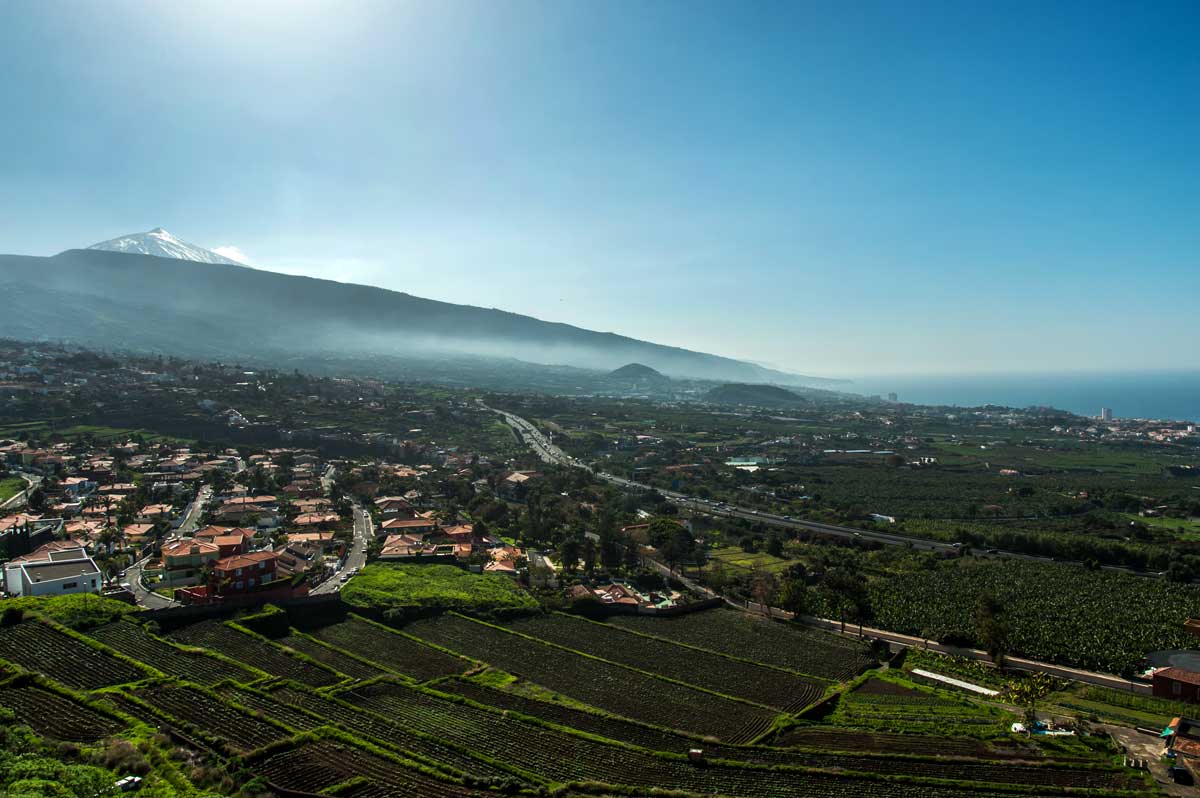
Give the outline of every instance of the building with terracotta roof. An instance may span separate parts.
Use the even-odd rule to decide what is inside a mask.
[[[136,520],[142,523],[153,523],[158,521],[169,520],[172,512],[172,507],[168,504],[150,504],[142,508],[138,513]]]
[[[389,532],[405,533],[428,532],[435,531],[438,527],[437,521],[433,519],[416,518],[412,519],[393,518],[384,521],[379,527],[383,530]]]
[[[297,526],[316,526],[331,525],[337,523],[339,519],[338,515],[334,513],[302,513],[293,519],[291,523]]]
[[[1173,755],[1177,762],[1186,765],[1190,771],[1200,764],[1200,721],[1184,717],[1174,717],[1161,735],[1165,744],[1164,754]]]
[[[1200,703],[1200,673],[1177,667],[1166,667],[1155,670],[1152,675],[1152,690],[1155,697],[1194,703]]]
[[[218,546],[212,543],[191,539],[182,539],[163,546],[161,561],[161,580],[164,586],[182,586],[196,584],[201,581],[203,568],[219,558],[220,550]]]
[[[147,542],[154,531],[154,524],[138,524],[134,523],[126,526],[122,528],[121,532],[127,544],[134,546],[140,546]]]
[[[210,587],[222,595],[251,591],[276,580],[278,563],[278,554],[273,551],[258,551],[225,558],[213,563],[210,582]]]

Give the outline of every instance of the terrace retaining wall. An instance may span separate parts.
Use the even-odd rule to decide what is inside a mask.
[[[170,627],[175,627],[210,618],[230,616],[239,611],[269,603],[273,604],[291,612],[308,609],[319,610],[329,610],[342,603],[340,594],[311,595],[299,598],[270,601],[265,599],[254,602],[225,603],[171,607],[153,610],[147,610],[139,614],[139,619],[151,620]]]

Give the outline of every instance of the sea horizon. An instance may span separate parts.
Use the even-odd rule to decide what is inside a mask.
[[[1191,421],[1200,420],[1200,370],[1175,371],[1097,372],[1057,374],[1050,373],[954,375],[909,375],[846,377],[849,382],[838,389],[851,393],[887,398],[890,393],[896,393],[898,402],[928,405],[975,407],[989,404],[1019,408],[1047,406],[1085,416],[1098,417],[1102,408],[1110,408],[1115,418],[1134,418]]]

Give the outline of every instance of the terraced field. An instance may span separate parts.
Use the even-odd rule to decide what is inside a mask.
[[[383,675],[386,671],[363,660],[349,655],[300,633],[293,633],[274,641],[279,644],[300,652],[344,675],[357,679],[370,679]]]
[[[196,689],[185,686],[157,685],[134,691],[133,695],[167,718],[174,718],[212,738],[223,740],[230,749],[243,754],[288,736],[286,731],[248,713],[220,701]]]
[[[20,720],[28,725],[39,734],[54,740],[72,742],[95,742],[113,734],[126,725],[119,720],[101,713],[86,705],[54,692],[32,685],[0,686],[0,706],[9,709]]]
[[[797,675],[728,656],[688,647],[654,637],[638,637],[616,627],[562,614],[551,614],[505,623],[506,628],[519,633],[677,681],[788,712],[800,711],[821,697],[830,682]]]
[[[364,620],[352,617],[342,622],[307,631],[316,639],[342,649],[394,672],[421,681],[463,673],[475,664],[467,660],[438,651],[402,635]]]
[[[89,636],[117,651],[147,664],[167,674],[204,684],[214,684],[223,680],[248,681],[256,678],[256,674],[244,667],[204,652],[187,652],[148,633],[144,627],[131,621],[118,621],[87,632]]]
[[[611,625],[631,631],[668,639],[689,646],[729,653],[757,662],[821,678],[842,681],[852,678],[875,663],[867,647],[860,643],[818,631],[801,628],[727,609],[715,609],[669,618],[660,618],[645,616],[616,616],[606,621]]]
[[[361,777],[369,788],[349,793],[358,798],[393,796],[409,798],[472,798],[496,795],[492,792],[465,788],[429,778],[417,770],[404,766],[401,762],[383,757],[346,744],[328,741],[318,741],[265,756],[252,764],[254,771],[275,785],[302,793],[319,794],[323,790]],[[347,796],[347,792],[339,791],[339,796]]]
[[[418,729],[399,722],[390,715],[369,711],[361,711],[340,698],[333,698],[288,686],[282,686],[271,691],[271,698],[282,704],[302,710],[377,743],[386,745],[413,759],[439,764],[457,772],[479,778],[504,778],[512,776],[509,771],[461,750],[435,736],[429,736]]]
[[[868,679],[855,689],[842,695],[834,712],[826,718],[830,722],[843,727],[928,734],[953,734],[957,736],[999,736],[1005,733],[1007,724],[1012,723],[1012,714],[987,705],[928,689],[906,686],[880,679]]]
[[[851,642],[717,611],[697,614],[689,621],[631,618],[601,624],[563,615],[542,615],[495,625],[452,614],[420,620],[397,631],[354,616],[322,626],[277,627],[278,639],[261,638],[224,621],[203,620],[159,638],[129,619],[88,631],[96,647],[33,618],[1,629],[0,708],[53,742],[104,745],[108,738],[148,726],[232,763],[281,792],[340,798],[526,795],[684,795],[738,798],[885,798],[997,798],[1070,795],[1091,798],[1130,798],[1151,793],[1142,775],[1116,765],[1115,749],[1069,742],[1047,749],[1004,732],[1007,714],[983,703],[914,684],[891,672],[870,673],[843,686],[831,674],[854,675],[868,663],[866,649]],[[844,690],[817,727],[797,711],[834,688]],[[102,644],[133,660],[128,662],[99,648]],[[687,754],[701,749],[700,764]]]
[[[703,692],[680,684],[655,678],[604,660],[586,657],[482,623],[452,615],[408,625],[405,631],[465,655],[491,664],[553,690],[615,714],[700,735],[710,735],[727,742],[748,742],[771,728],[777,713],[773,710]]]
[[[296,680],[314,687],[329,685],[339,681],[341,676],[330,669],[310,663],[288,655],[280,647],[274,646],[251,635],[237,630],[218,620],[207,620],[170,633],[167,637],[171,641],[187,645],[209,648],[248,666],[265,672],[276,677]]]
[[[41,673],[69,687],[84,689],[93,689],[135,681],[147,677],[150,673],[127,663],[40,622],[27,622],[0,628],[0,656],[30,671]]]

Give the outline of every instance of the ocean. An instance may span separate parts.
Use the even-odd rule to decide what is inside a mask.
[[[847,392],[886,397],[893,391],[900,402],[967,407],[988,404],[1016,407],[1049,406],[1086,416],[1099,416],[1102,407],[1111,408],[1115,417],[1200,421],[1200,372],[1169,372],[1010,375],[862,377],[836,388]]]

